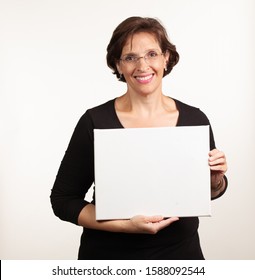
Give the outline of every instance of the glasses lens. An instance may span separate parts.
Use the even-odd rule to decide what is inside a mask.
[[[159,55],[160,54],[155,51],[151,51],[149,52],[145,55],[145,59],[150,61],[155,60],[158,58]]]
[[[133,55],[125,55],[122,59],[122,61],[126,64],[135,64],[137,62],[138,58],[137,56]]]

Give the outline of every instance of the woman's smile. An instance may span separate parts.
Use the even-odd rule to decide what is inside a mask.
[[[146,75],[142,75],[138,76],[139,75],[135,76],[134,76],[137,81],[141,84],[147,84],[151,82],[154,76],[154,74],[150,74]]]

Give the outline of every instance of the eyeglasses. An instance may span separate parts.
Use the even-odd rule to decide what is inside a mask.
[[[157,51],[153,50],[154,51],[150,51],[143,56],[140,57],[134,54],[129,54],[125,55],[121,58],[119,60],[125,65],[131,65],[135,66],[141,58],[144,58],[145,62],[148,64],[152,63],[158,60],[161,55],[163,55],[164,54]]]

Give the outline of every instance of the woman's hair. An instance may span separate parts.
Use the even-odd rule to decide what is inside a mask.
[[[175,45],[169,42],[168,36],[166,30],[159,21],[153,18],[144,17],[129,17],[118,25],[114,31],[111,39],[107,47],[107,53],[106,57],[107,61],[107,65],[113,70],[113,74],[115,74],[120,81],[126,82],[124,76],[119,74],[116,64],[119,60],[124,46],[129,38],[135,34],[141,32],[146,32],[152,34],[155,38],[159,44],[163,53],[169,52],[169,58],[167,66],[167,70],[164,71],[164,76],[170,73],[174,66],[178,63],[179,59],[179,55],[177,51]]]

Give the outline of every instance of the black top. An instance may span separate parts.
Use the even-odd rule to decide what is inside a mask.
[[[78,225],[78,217],[83,207],[89,203],[83,199],[87,192],[94,182],[94,152],[93,129],[102,129],[123,128],[117,116],[114,105],[115,98],[101,105],[88,110],[80,119],[75,129],[59,169],[51,194],[51,201],[54,213],[61,219]],[[79,259],[203,259],[197,230],[199,222],[197,217],[183,218],[154,235],[144,234],[135,234],[117,233],[95,230],[84,228],[81,240],[79,255]],[[189,126],[210,125],[209,121],[205,114],[197,108],[188,105],[174,99],[179,113],[179,117],[177,122],[177,126]],[[213,134],[210,126],[210,150],[215,149],[215,144]],[[94,195],[91,203],[95,204]]]

